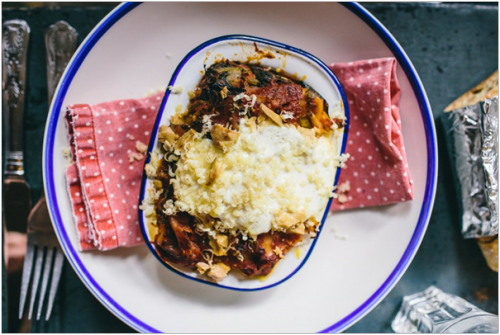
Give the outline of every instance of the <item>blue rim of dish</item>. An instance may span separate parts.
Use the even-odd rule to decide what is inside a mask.
[[[50,214],[59,240],[69,262],[92,294],[109,310],[127,324],[139,331],[151,333],[159,331],[141,321],[127,311],[117,303],[103,290],[89,273],[78,256],[78,252],[73,246],[63,224],[57,202],[54,179],[52,158],[54,154],[55,135],[60,111],[67,91],[77,71],[93,47],[99,40],[115,23],[141,3],[125,3],[120,5],[101,21],[87,37],[77,51],[67,68],[60,82],[51,106],[45,133],[43,163],[44,185]],[[417,224],[411,240],[400,261],[387,279],[376,292],[351,313],[322,332],[340,332],[355,323],[377,305],[390,291],[404,273],[416,253],[425,233],[433,205],[437,178],[437,145],[434,124],[431,109],[422,83],[409,58],[392,35],[376,18],[360,5],[356,3],[340,3],[353,13],[372,29],[385,43],[399,63],[408,78],[418,102],[425,129],[428,161],[426,186],[423,203]]]
[[[305,51],[276,41],[254,36],[237,34],[238,35],[225,35],[214,38],[204,42],[189,52],[180,62],[173,73],[168,86],[174,86],[177,78],[180,72],[189,60],[198,53],[217,43],[227,41],[245,41],[263,44],[275,48],[287,51],[309,60],[321,68],[324,72],[334,84],[337,89],[343,104],[346,121],[342,138],[342,142],[340,154],[345,153],[349,124],[349,109],[347,99],[342,86],[335,75],[325,63],[313,55]],[[317,236],[312,242],[305,256],[297,267],[283,278],[272,284],[260,287],[252,288],[242,288],[223,285],[199,278],[190,276],[164,261],[159,255],[156,249],[149,240],[147,229],[148,223],[144,221],[143,210],[139,208],[138,211],[141,231],[148,247],[157,260],[168,269],[185,278],[205,284],[227,289],[238,291],[257,291],[272,288],[286,281],[299,271],[306,262],[314,249],[316,242],[319,237],[328,214],[328,210],[332,201],[330,197],[323,216],[321,222]],[[148,152],[152,152],[154,148],[161,119],[165,111],[165,107],[170,96],[170,91],[167,87],[163,100],[161,102],[148,147]],[[139,201],[140,204],[144,200],[146,192],[146,184],[148,179],[143,169]],[[341,169],[337,168],[333,186],[336,186],[340,177]],[[151,158],[148,154],[145,164],[150,162]]]

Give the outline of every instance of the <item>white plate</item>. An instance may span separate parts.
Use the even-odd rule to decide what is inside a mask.
[[[49,210],[60,241],[68,260],[87,287],[105,306],[130,326],[143,332],[297,332],[340,331],[353,324],[378,304],[402,276],[416,252],[426,230],[435,195],[437,164],[436,136],[430,108],[425,92],[412,64],[397,42],[379,22],[361,7],[355,4],[309,3],[135,3],[120,5],[93,30],[77,51],[61,80],[51,107],[44,144],[44,180]],[[66,163],[60,149],[68,146],[64,123],[64,106],[73,103],[96,103],[109,100],[143,96],[148,90],[166,86],[175,67],[188,51],[208,39],[225,34],[244,34],[264,37],[309,51],[327,63],[393,56],[398,60],[398,77],[402,91],[400,105],[403,131],[409,167],[414,181],[414,201],[376,209],[355,210],[333,215],[327,221],[313,253],[302,269],[289,280],[274,288],[255,292],[230,291],[188,280],[173,273],[161,265],[148,250],[146,246],[105,252],[77,252],[77,239],[64,179]],[[337,239],[334,231],[350,236],[345,240]]]

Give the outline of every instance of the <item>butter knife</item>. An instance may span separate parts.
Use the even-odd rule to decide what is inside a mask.
[[[28,44],[30,29],[27,23],[22,20],[10,20],[3,23],[2,40],[3,57],[2,62],[2,79],[5,131],[8,133],[6,137],[6,165],[4,171],[5,176],[4,183],[4,213],[7,230],[12,231],[26,232],[28,214],[31,208],[31,201],[30,188],[24,177],[23,136],[23,122],[26,81],[26,69]]]

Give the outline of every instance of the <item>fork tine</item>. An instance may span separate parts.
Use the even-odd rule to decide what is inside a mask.
[[[25,257],[23,267],[22,279],[21,288],[20,304],[19,311],[19,319],[22,319],[25,304],[31,275],[33,264],[34,250],[34,246],[28,243],[27,247],[27,251]]]
[[[41,271],[41,269],[43,261],[43,247],[38,246],[37,255],[35,266],[35,270],[33,279],[31,287],[31,295],[29,311],[28,319],[30,319],[31,320],[34,303],[36,298],[36,294],[38,289]]]
[[[52,273],[52,278],[49,297],[48,306],[46,316],[46,320],[48,320],[50,316],[57,290],[62,271],[64,256],[63,251],[56,247],[56,254],[53,268]]]
[[[50,272],[52,264],[52,260],[53,248],[48,248],[45,258],[44,268],[42,282],[41,290],[40,292],[38,305],[37,318],[35,319],[39,320],[42,311],[44,299],[50,274]]]

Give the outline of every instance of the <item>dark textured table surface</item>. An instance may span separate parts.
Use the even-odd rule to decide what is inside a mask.
[[[414,260],[401,280],[383,301],[363,319],[346,332],[391,332],[390,323],[400,306],[403,296],[421,291],[432,284],[449,293],[459,295],[488,312],[498,314],[498,274],[489,269],[475,241],[462,239],[459,226],[460,217],[455,189],[449,172],[451,168],[445,147],[446,134],[440,121],[442,110],[456,98],[495,71],[498,66],[498,4],[456,3],[365,3],[364,6],[388,28],[408,54],[418,72],[427,92],[433,111],[437,129],[439,156],[439,172],[437,193],[430,223],[426,235]],[[65,20],[79,31],[79,43],[91,30],[113,7],[108,5],[78,7],[11,9],[3,7],[2,21],[15,18],[25,19],[31,28],[28,80],[27,88],[25,136],[27,140],[26,177],[31,186],[33,203],[40,197],[42,189],[41,154],[45,121],[47,114],[46,82],[43,37],[44,30],[57,20]],[[66,263],[52,317],[49,322],[34,323],[31,329],[35,332],[128,332],[132,330],[112,315],[89,293],[68,264]],[[2,327],[4,331],[15,332],[18,325],[14,316],[10,315],[8,324]],[[19,293],[2,286],[2,298],[14,296]]]

